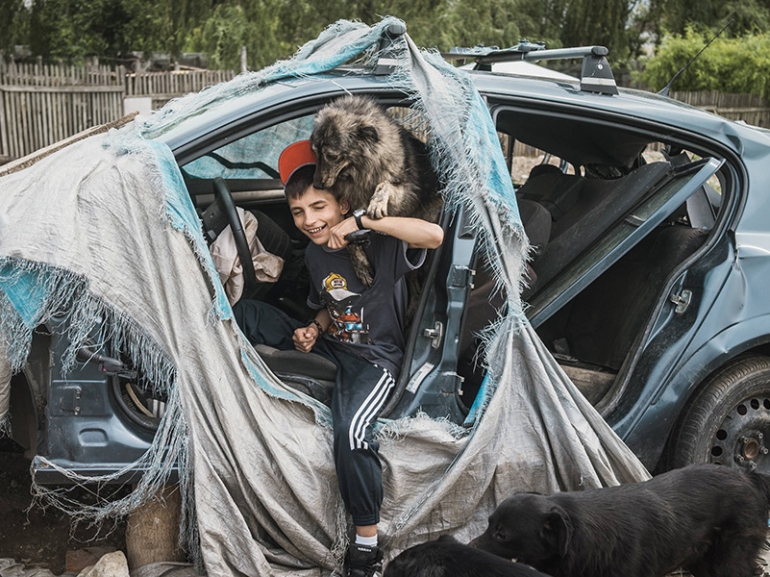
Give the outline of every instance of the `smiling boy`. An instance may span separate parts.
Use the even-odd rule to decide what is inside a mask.
[[[337,199],[330,191],[313,188],[313,179],[316,159],[308,141],[299,141],[286,148],[279,159],[279,170],[294,223],[310,240],[305,256],[311,284],[308,305],[318,313],[306,325],[260,301],[240,301],[234,308],[236,321],[252,344],[265,344],[281,349],[317,353],[331,360],[337,365],[337,375],[331,401],[334,436],[335,464],[341,496],[356,528],[356,539],[349,549],[348,576],[369,577],[379,574],[382,556],[377,548],[377,527],[383,496],[378,444],[373,437],[373,425],[398,378],[405,345],[404,327],[407,296],[404,274],[421,266],[429,249],[437,248],[443,240],[443,229],[436,224],[414,218],[394,217],[371,219],[360,210],[349,216],[350,207],[344,199]],[[347,249],[346,235],[361,228],[375,231],[366,252],[375,272],[373,286],[367,287],[355,276]]]

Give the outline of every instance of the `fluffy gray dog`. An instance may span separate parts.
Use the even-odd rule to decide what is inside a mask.
[[[337,198],[347,200],[353,209],[366,209],[368,217],[376,219],[386,216],[408,216],[436,222],[440,211],[441,199],[437,193],[438,179],[431,166],[425,145],[386,113],[382,107],[371,99],[359,96],[345,96],[326,105],[318,112],[310,139],[312,148],[318,159],[313,187],[331,191]],[[352,245],[351,256],[356,275],[369,287],[373,280],[371,267],[362,248]]]

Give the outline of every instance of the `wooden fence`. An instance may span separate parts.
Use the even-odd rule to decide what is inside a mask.
[[[41,63],[9,63],[0,57],[0,162],[21,157],[94,126],[117,120],[124,115],[124,98],[146,96],[151,98],[153,110],[159,108],[171,99],[233,78],[235,74],[231,71],[189,70],[135,73],[126,71],[125,67],[93,64],[84,66],[45,65]],[[753,125],[770,128],[770,107],[766,101],[754,95],[726,94],[715,92],[671,92],[673,98],[735,120],[742,120]],[[521,143],[516,143],[519,148],[515,153],[525,155],[533,151],[521,149]]]
[[[131,73],[125,74],[125,96],[129,97],[142,96],[150,96],[152,100],[152,106],[153,110],[160,108],[171,99],[181,95],[199,91],[206,87],[232,79],[236,75],[230,70],[207,70],[187,71],[182,71]]]
[[[20,157],[96,125],[114,120],[123,115],[123,83],[118,71],[106,66],[78,67],[36,64],[10,64],[0,61],[0,155],[7,159]]]
[[[149,96],[152,100],[152,109],[159,108],[172,98],[233,78],[234,72],[205,70],[135,73],[127,72],[124,67],[93,64],[81,67],[35,63],[9,63],[0,58],[0,162],[21,157],[94,126],[117,120],[124,115],[124,97]]]
[[[670,96],[677,100],[733,120],[742,120],[748,124],[765,128],[770,128],[770,104],[758,95],[721,93],[716,91],[702,91],[700,92],[671,92]]]

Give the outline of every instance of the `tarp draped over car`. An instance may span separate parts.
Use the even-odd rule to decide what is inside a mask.
[[[290,60],[178,101],[142,123],[76,143],[20,172],[0,177],[0,343],[14,370],[22,370],[35,326],[65,319],[72,346],[62,362],[72,366],[77,348],[88,338],[95,342],[112,339],[169,397],[166,413],[152,448],[140,464],[148,470],[137,490],[121,501],[83,508],[39,487],[40,495],[77,515],[96,517],[125,513],[151,495],[166,479],[171,465],[178,459],[185,507],[184,534],[190,547],[197,544],[209,575],[324,575],[340,569],[350,526],[336,488],[328,408],[283,386],[268,370],[238,330],[204,241],[199,221],[170,149],[148,138],[204,108],[255,89],[272,79],[327,70],[371,50],[393,18],[372,27],[345,21],[337,22]],[[481,532],[493,507],[513,491],[577,489],[642,480],[648,473],[565,376],[523,316],[518,294],[527,245],[495,129],[483,100],[466,77],[434,55],[420,52],[406,36],[397,42],[398,67],[391,82],[411,95],[429,123],[433,160],[446,181],[446,202],[467,205],[482,233],[488,257],[508,297],[507,313],[489,332],[486,363],[491,367],[470,429],[422,416],[378,423],[385,494],[380,538],[389,558],[408,546],[449,533],[464,541]]]

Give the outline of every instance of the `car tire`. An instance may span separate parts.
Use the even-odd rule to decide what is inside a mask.
[[[706,381],[687,406],[672,437],[669,449],[669,468],[677,468],[696,463],[714,463],[741,469],[770,473],[770,387],[770,358],[762,356],[749,356],[740,358],[719,370]]]

